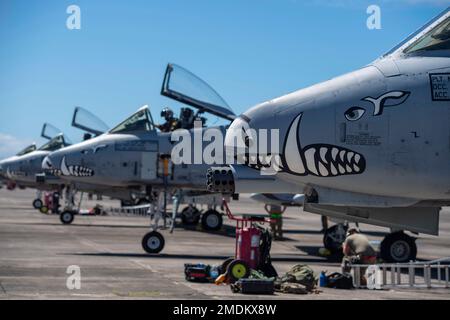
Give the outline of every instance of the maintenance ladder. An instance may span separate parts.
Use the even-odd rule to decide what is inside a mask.
[[[357,288],[382,289],[403,288],[450,288],[450,257],[431,261],[389,264],[359,265],[356,264],[352,265],[354,286]],[[367,268],[366,275],[367,285],[361,285],[361,269]],[[432,276],[434,271],[435,277]]]
[[[149,216],[150,214],[149,212],[150,204],[146,204],[144,205],[131,206],[125,207],[117,208],[110,207],[109,210],[105,210],[109,215],[114,216]]]

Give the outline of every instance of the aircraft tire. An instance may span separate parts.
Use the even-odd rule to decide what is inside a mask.
[[[196,208],[192,206],[188,206],[182,210],[181,213],[181,219],[184,225],[195,225],[199,223],[201,214],[200,215],[200,211]]]
[[[344,242],[347,230],[348,230],[348,226],[340,224],[337,224],[325,230],[323,240],[324,247],[329,250],[332,254],[340,253],[342,250],[342,243]]]
[[[43,205],[43,201],[40,199],[35,199],[32,204],[34,209],[39,210]]]
[[[383,260],[390,263],[403,263],[416,260],[417,254],[417,246],[415,242],[416,239],[406,234],[402,230],[388,235],[384,238],[380,245],[380,255]]]
[[[202,228],[207,231],[215,231],[220,230],[223,224],[223,220],[222,215],[217,211],[212,209],[207,211],[202,215],[201,224],[202,222]]]
[[[160,252],[163,250],[165,243],[164,236],[163,238],[162,234],[156,231],[153,231],[148,233],[143,237],[142,242],[142,246],[145,252],[149,253],[150,254],[155,254]]]
[[[67,211],[63,211],[60,215],[60,220],[63,224],[67,225],[72,223],[74,219],[74,213],[71,211],[65,210]]]

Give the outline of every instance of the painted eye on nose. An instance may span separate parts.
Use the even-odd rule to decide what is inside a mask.
[[[365,109],[358,107],[351,107],[345,112],[345,116],[347,120],[351,121],[355,121],[360,119],[364,114],[365,113]]]

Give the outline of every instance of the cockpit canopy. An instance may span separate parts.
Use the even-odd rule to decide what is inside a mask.
[[[108,132],[113,134],[116,133],[127,133],[143,131],[150,131],[154,130],[154,125],[152,117],[150,112],[148,106],[144,106],[124,121],[117,126]]]
[[[38,150],[43,151],[54,151],[67,146],[70,145],[66,140],[66,139],[63,134],[59,134],[48,142],[39,148]]]
[[[222,97],[210,86],[204,81],[189,71],[175,64],[168,64],[164,78],[162,87],[161,94],[165,96],[185,104],[195,107],[201,112],[207,112],[222,118],[230,120],[234,120],[236,116]]]
[[[43,128],[42,126],[41,137],[50,140],[58,135],[62,133],[62,131],[56,127],[48,123],[44,123]]]
[[[108,131],[109,127],[103,121],[93,114],[87,110],[81,107],[76,107],[73,115],[72,122],[72,126],[96,135],[100,135]]]
[[[450,14],[446,19],[438,24],[433,28],[429,31],[424,34],[404,50],[404,53],[411,53],[421,51],[447,50],[450,50]]]
[[[33,144],[25,148],[21,151],[18,154],[17,152],[17,156],[21,156],[27,154],[36,150],[37,150],[37,148],[36,144]]]
[[[413,54],[438,54],[442,52],[447,56],[450,49],[450,7],[449,7],[436,17],[423,26],[400,43],[393,48],[383,56],[399,54],[404,54],[408,55]]]

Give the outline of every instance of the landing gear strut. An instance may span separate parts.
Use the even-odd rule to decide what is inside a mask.
[[[141,244],[144,251],[150,254],[155,254],[161,252],[163,249],[165,244],[165,240],[162,234],[157,231],[159,225],[159,221],[165,214],[166,205],[165,207],[166,196],[165,192],[159,192],[156,196],[154,194],[150,204],[149,211],[151,219],[153,222],[151,226],[152,231],[148,232],[143,238]],[[164,229],[165,227],[165,221],[164,223]]]
[[[72,187],[68,187],[66,188],[65,197],[65,206],[64,210],[60,214],[60,220],[63,224],[67,225],[72,223],[74,219],[74,217],[77,212],[73,209],[74,205],[74,198],[77,191],[73,188]],[[78,209],[78,212],[81,204],[82,199],[82,195],[81,197],[80,202]]]
[[[42,192],[41,190],[37,190],[36,194],[36,198],[33,202],[32,204],[34,209],[39,210],[43,205],[43,201],[41,200],[42,196]]]
[[[417,246],[415,242],[416,239],[406,234],[402,231],[392,233],[386,236],[380,245],[380,255],[383,260],[387,262],[396,263],[402,263],[416,260],[417,254]]]

